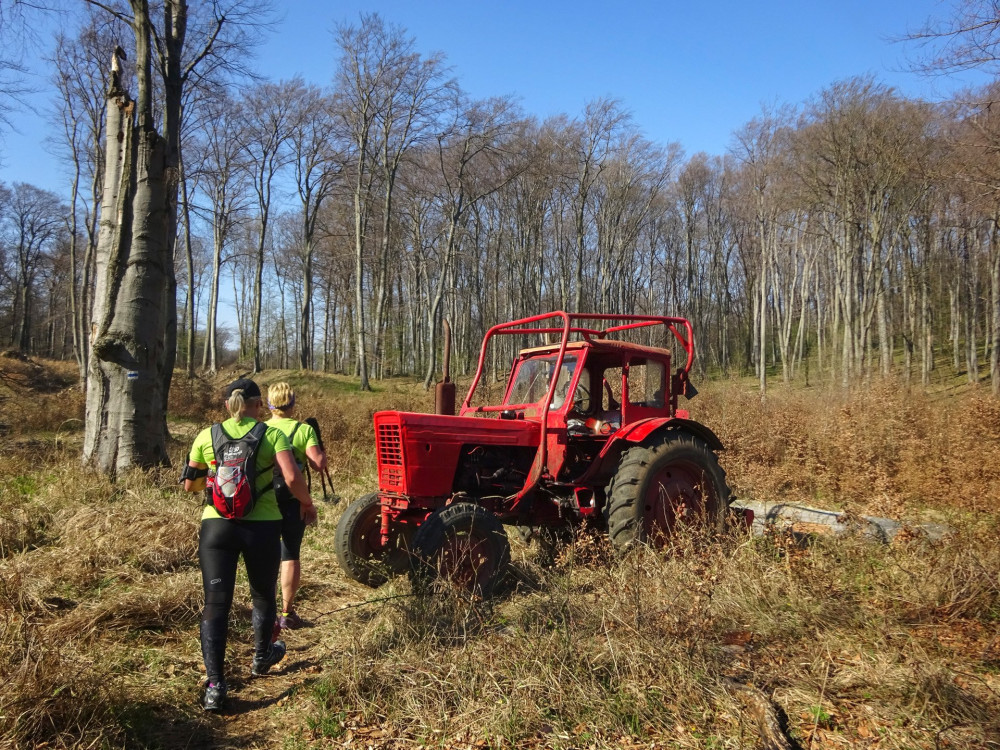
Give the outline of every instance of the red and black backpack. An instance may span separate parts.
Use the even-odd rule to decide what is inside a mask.
[[[256,461],[261,442],[267,430],[267,424],[258,421],[252,429],[240,438],[232,438],[223,429],[221,423],[214,424],[211,429],[212,444],[215,457],[210,467],[206,485],[207,490],[206,504],[211,504],[226,519],[241,519],[252,511],[260,494],[256,488],[257,470]]]

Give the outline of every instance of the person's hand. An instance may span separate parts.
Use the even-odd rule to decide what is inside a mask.
[[[303,521],[305,521],[306,525],[314,525],[317,521],[317,509],[314,503],[310,502],[308,505],[300,504],[300,515]]]

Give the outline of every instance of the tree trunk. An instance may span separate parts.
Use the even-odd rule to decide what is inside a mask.
[[[77,282],[78,250],[77,211],[78,193],[80,174],[80,166],[78,158],[74,164],[74,176],[71,189],[70,214],[68,224],[70,232],[69,241],[69,294],[70,312],[72,323],[72,340],[74,356],[77,362],[81,384],[85,390],[87,366],[87,338],[84,328],[85,317],[83,312],[82,301],[78,293]]]
[[[133,466],[143,467],[167,463],[164,383],[170,383],[165,349],[167,316],[164,294],[173,271],[168,213],[169,201],[167,144],[120,85],[115,74],[107,98],[107,142],[105,180],[97,261],[97,288],[94,313],[94,338],[89,365],[84,460],[111,475]],[[138,12],[135,19],[139,64],[149,67],[148,22],[145,12]],[[140,90],[140,104],[147,92]]]
[[[19,292],[21,315],[16,341],[20,352],[27,354],[31,354],[31,297],[30,293],[31,279],[22,276],[23,280]]]
[[[882,377],[887,378],[891,374],[892,356],[892,349],[889,331],[889,327],[887,307],[885,298],[887,293],[884,287],[879,290],[876,303],[877,307],[878,331],[880,351],[880,368]]]
[[[979,311],[979,285],[978,285],[980,266],[978,259],[974,259],[966,265],[967,272],[965,278],[966,291],[968,303],[965,319],[966,328],[965,333],[967,377],[969,383],[977,384],[979,380],[977,343],[978,344],[977,328]]]
[[[371,391],[368,375],[368,365],[366,353],[364,291],[364,221],[362,201],[362,176],[359,172],[354,196],[355,208],[354,224],[355,234],[355,329],[357,348],[357,359],[358,373],[360,377],[360,390],[365,391]]]
[[[767,247],[762,224],[761,226],[760,236],[761,248],[759,290],[759,300],[758,304],[759,316],[757,323],[759,327],[758,336],[758,371],[759,393],[762,401],[766,396],[767,381],[766,366],[766,325],[767,315],[766,311],[767,289]]]
[[[950,336],[952,348],[952,359],[953,373],[957,375],[961,368],[961,346],[960,342],[961,320],[958,289],[959,279],[955,278],[949,288],[950,330]]]
[[[180,186],[182,197],[182,203],[184,235],[184,246],[186,270],[188,281],[188,293],[186,301],[186,320],[185,365],[187,377],[193,379],[195,368],[195,338],[197,329],[195,311],[195,278],[190,219],[190,208],[188,196],[186,175],[183,169],[183,161],[180,162],[181,172]]]
[[[994,218],[990,241],[991,268],[990,279],[992,308],[991,313],[990,358],[991,387],[992,393],[995,397],[1000,397],[1000,243],[998,235],[1000,231],[1000,220]]]
[[[314,357],[312,349],[312,335],[313,259],[313,239],[307,227],[304,240],[303,259],[303,294],[300,323],[300,367],[304,370],[308,369],[314,365]],[[325,349],[324,351],[324,370],[325,368]]]
[[[221,280],[221,259],[223,238],[222,231],[217,219],[214,229],[212,280],[209,295],[209,302],[206,320],[206,328],[205,343],[203,355],[202,368],[213,374],[217,371],[218,350],[217,337],[217,323],[219,295]]]
[[[253,291],[253,308],[252,339],[251,345],[253,362],[253,372],[258,374],[262,369],[260,339],[261,337],[261,324],[262,312],[264,253],[266,241],[266,235],[268,220],[268,206],[262,206],[255,262],[255,271]]]
[[[925,269],[921,283],[921,303],[922,351],[922,385],[926,387],[930,385],[930,377],[934,366],[933,357],[933,346],[932,315],[928,281],[926,275],[929,271]]]

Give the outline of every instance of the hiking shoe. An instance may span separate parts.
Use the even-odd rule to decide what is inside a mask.
[[[251,674],[254,676],[261,676],[267,674],[270,668],[282,660],[286,653],[286,644],[281,640],[277,640],[272,643],[266,656],[262,658],[256,656],[253,660]]]
[[[281,629],[285,629],[292,630],[302,628],[305,624],[303,620],[293,611],[288,612],[284,612],[279,616],[278,621]]]
[[[203,703],[203,707],[205,711],[212,711],[214,712],[221,711],[224,705],[227,693],[227,687],[225,683],[215,683],[209,682],[206,687]]]

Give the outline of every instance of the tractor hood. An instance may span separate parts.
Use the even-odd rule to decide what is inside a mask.
[[[378,461],[379,488],[382,493],[415,497],[447,497],[452,495],[456,469],[464,446],[515,446],[525,448],[537,448],[540,440],[540,424],[536,421],[467,417],[392,411],[381,411],[373,415]]]

